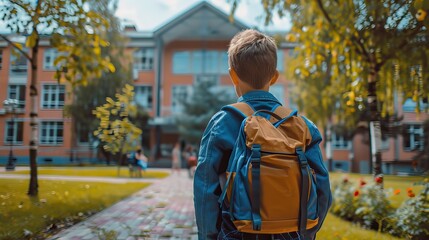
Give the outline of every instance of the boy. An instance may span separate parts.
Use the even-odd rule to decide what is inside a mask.
[[[228,163],[243,117],[235,112],[224,109],[215,114],[210,121],[202,137],[197,167],[194,178],[194,200],[199,239],[303,239],[298,232],[279,234],[254,234],[238,232],[227,213],[222,214],[218,201],[221,194],[221,178],[225,173]],[[277,63],[276,46],[273,39],[255,30],[246,30],[239,33],[231,40],[228,52],[230,70],[229,71],[239,102],[244,102],[251,106],[255,111],[263,109],[269,110],[281,103],[269,92],[269,87],[277,81],[279,74],[276,68]],[[322,140],[320,133],[314,124],[306,120],[310,132],[312,136],[312,141],[306,148],[305,154],[311,168],[316,172],[318,202],[317,203],[319,222],[316,226],[308,230],[305,239],[314,239],[316,233],[320,228],[326,215],[331,202],[331,195],[327,170],[324,166],[319,144]]]

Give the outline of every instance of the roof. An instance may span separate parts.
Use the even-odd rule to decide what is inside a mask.
[[[163,39],[164,42],[168,42],[174,39],[203,39],[207,40],[212,39],[230,39],[239,31],[249,28],[247,25],[236,19],[232,22],[230,22],[230,18],[228,14],[205,1],[204,1],[197,4],[159,27],[154,31],[154,35]]]

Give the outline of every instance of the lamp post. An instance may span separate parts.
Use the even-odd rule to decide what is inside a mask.
[[[18,101],[17,99],[7,99],[3,101],[3,102],[6,112],[8,112],[12,114],[11,123],[12,133],[14,132],[15,122],[15,112],[19,102]],[[10,148],[8,161],[5,167],[6,171],[11,171],[15,170],[15,162],[16,160],[13,155],[14,134],[12,134],[12,139],[10,139]]]

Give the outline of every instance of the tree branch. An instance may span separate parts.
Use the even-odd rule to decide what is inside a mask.
[[[416,29],[409,34],[405,36],[403,40],[395,49],[395,51],[390,51],[383,59],[383,60],[376,64],[377,69],[378,68],[381,68],[385,63],[393,57],[396,53],[397,52],[407,46],[409,37],[415,37],[420,31],[423,25],[423,24],[420,23]]]
[[[338,28],[333,22],[323,5],[324,4],[320,1],[322,0],[317,0],[318,5],[320,10],[322,11],[323,15],[328,22],[331,26],[333,30],[343,38],[345,38],[345,36],[338,31],[337,28]],[[370,57],[368,53],[368,51],[366,51],[365,47],[362,42],[353,35],[351,35],[351,40],[356,44],[359,49],[357,49],[358,53],[363,54],[368,61],[370,61]]]
[[[2,34],[0,34],[0,37],[10,44],[22,54],[31,62],[34,60],[24,51],[19,47],[18,46],[17,44],[13,42],[5,36]]]
[[[17,1],[11,0],[9,0],[10,3],[19,7],[24,11],[30,16],[31,16],[31,12],[28,9],[28,7]]]

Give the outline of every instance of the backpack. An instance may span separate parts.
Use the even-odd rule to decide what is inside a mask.
[[[311,143],[311,134],[304,119],[295,112],[282,106],[277,106],[273,109],[254,111],[247,103],[239,102],[223,108],[234,111],[245,117],[241,125],[238,136],[229,160],[226,172],[226,182],[222,189],[222,193],[219,199],[223,212],[228,214],[238,231],[257,234],[276,234],[300,231],[301,237],[305,235],[306,230],[318,225],[317,208],[317,202],[316,179],[314,171],[309,167],[305,153],[306,146]]]

